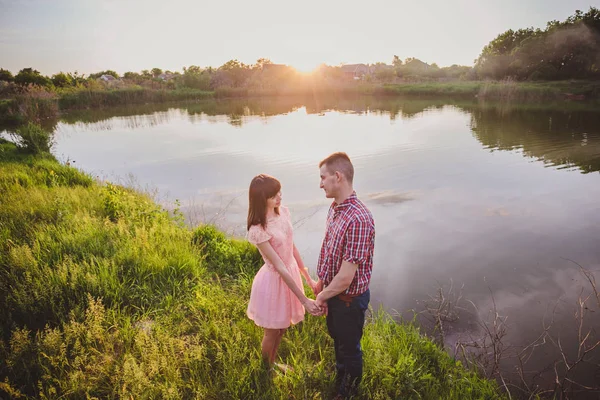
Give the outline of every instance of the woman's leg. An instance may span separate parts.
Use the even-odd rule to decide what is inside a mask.
[[[272,363],[276,358],[277,352],[283,336],[287,329],[288,328],[286,328],[277,330],[278,331],[278,335],[275,343],[273,347],[272,356]]]
[[[275,354],[280,341],[280,329],[272,329],[264,328],[264,334],[261,347],[263,360],[269,367],[273,363]]]

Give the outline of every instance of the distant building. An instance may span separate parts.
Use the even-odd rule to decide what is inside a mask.
[[[375,74],[375,73],[394,69],[394,66],[380,63],[376,64],[374,64],[369,66],[369,73],[371,74]]]
[[[342,65],[341,68],[342,72],[346,78],[358,80],[361,79],[366,75],[370,73],[369,66],[365,64],[348,64],[346,65]]]
[[[99,79],[105,82],[108,82],[115,81],[118,79],[111,75],[103,74],[105,75],[101,75]]]
[[[428,70],[432,68],[432,66],[418,59],[413,58],[404,63],[404,67],[415,71],[423,71]]]
[[[164,80],[162,81],[167,81],[175,78],[176,76],[175,74],[171,73],[162,73],[156,77],[158,78],[156,79]]]

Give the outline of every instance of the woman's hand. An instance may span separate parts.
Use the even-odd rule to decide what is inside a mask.
[[[316,288],[317,282],[316,282],[309,276],[308,282],[307,282],[309,287],[310,287],[313,293],[314,293]]]
[[[316,282],[312,281],[312,278],[311,280],[314,285],[310,287],[316,297],[323,289],[323,283],[320,279]]]

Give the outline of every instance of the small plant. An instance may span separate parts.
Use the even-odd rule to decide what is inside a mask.
[[[253,275],[256,273],[262,264],[262,259],[257,249],[252,245],[244,240],[229,239],[213,225],[205,225],[199,227],[194,231],[193,238],[193,243],[201,248],[205,257],[205,264],[207,269],[220,275],[236,276],[241,273],[247,273]]]
[[[121,190],[116,186],[112,184],[108,183],[105,188],[104,192],[104,197],[103,202],[104,210],[109,219],[113,222],[115,222],[121,218],[124,214],[124,207],[120,199],[121,194]]]
[[[45,130],[39,125],[30,122],[26,125],[19,128],[12,135],[18,147],[28,152],[33,154],[46,153],[50,152],[51,147],[54,145],[52,133]]]

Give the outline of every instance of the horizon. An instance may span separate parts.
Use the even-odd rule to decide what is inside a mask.
[[[435,63],[442,68],[456,64],[471,67],[485,45],[505,31],[531,27],[543,29],[548,21],[565,19],[579,9],[585,12],[595,4],[586,1],[574,0],[568,4],[559,0],[506,1],[501,4],[493,1],[457,0],[450,2],[409,3],[405,1],[389,4],[382,0],[374,2],[364,9],[352,8],[348,3],[332,2],[321,4],[314,0],[308,0],[289,11],[273,0],[265,0],[252,4],[235,2],[210,4],[210,14],[203,20],[205,4],[176,0],[165,4],[157,0],[120,3],[109,1],[91,1],[82,3],[71,0],[62,0],[52,3],[42,0],[0,0],[0,52],[3,56],[0,67],[15,73],[24,68],[33,68],[48,76],[61,72],[78,72],[85,75],[111,69],[121,75],[125,72],[156,68],[182,72],[184,67],[195,65],[202,67],[217,67],[232,59],[251,65],[261,58],[269,58],[273,63],[288,65],[302,72],[310,72],[320,65],[391,63],[394,55],[404,59],[414,57],[429,64]]]

